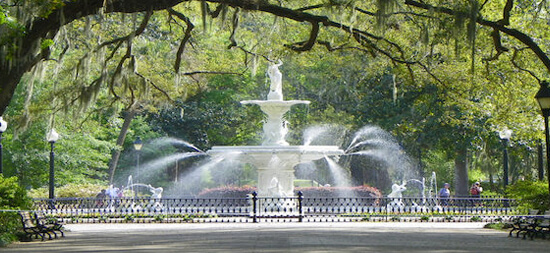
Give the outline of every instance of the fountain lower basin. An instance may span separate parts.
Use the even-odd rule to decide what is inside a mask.
[[[242,162],[251,164],[257,168],[258,172],[258,196],[265,197],[285,197],[294,195],[294,167],[298,164],[321,159],[325,157],[343,155],[344,151],[337,146],[214,146],[211,150],[207,151],[207,154],[214,157],[232,158]]]

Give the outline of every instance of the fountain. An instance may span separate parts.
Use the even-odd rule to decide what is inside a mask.
[[[427,205],[429,205],[438,202],[434,200],[438,197],[433,194],[437,186],[436,173],[432,171],[429,184],[427,189],[426,186],[426,179],[422,177],[422,180],[412,179],[404,180],[401,185],[397,184],[393,184],[391,193],[387,197],[391,200],[386,207],[390,210],[402,211],[406,209],[409,209],[405,211],[427,211]],[[419,188],[421,197],[417,199],[422,203],[419,204],[412,200],[408,204],[403,203],[403,193],[407,190],[406,186],[410,183],[415,183]],[[440,210],[441,208],[437,203],[434,207],[434,210]],[[428,196],[425,194],[428,193]]]
[[[279,69],[282,63],[270,65],[267,72],[270,80],[269,91],[265,100],[249,100],[241,101],[241,105],[257,105],[266,116],[263,125],[263,136],[261,144],[256,146],[215,146],[205,152],[182,140],[171,138],[162,138],[153,142],[159,145],[174,143],[189,150],[185,153],[178,153],[147,163],[141,167],[151,167],[151,171],[159,171],[165,164],[176,163],[176,183],[163,193],[169,196],[181,196],[184,192],[189,196],[194,196],[207,185],[201,181],[209,181],[214,174],[214,167],[216,175],[227,173],[231,174],[230,168],[252,168],[257,175],[257,179],[248,181],[256,181],[258,197],[289,197],[294,196],[295,172],[298,168],[298,177],[304,177],[300,173],[300,168],[306,168],[319,177],[317,181],[311,180],[311,186],[323,181],[322,185],[329,186],[329,174],[333,177],[332,185],[336,187],[348,188],[356,183],[369,184],[365,180],[353,177],[353,171],[348,171],[343,165],[358,157],[367,157],[371,160],[384,162],[387,176],[373,177],[378,182],[382,181],[380,188],[386,188],[386,177],[405,182],[406,179],[415,178],[410,172],[411,165],[402,148],[391,134],[376,126],[366,126],[355,133],[345,151],[339,148],[344,143],[347,130],[343,126],[333,125],[319,125],[310,127],[304,131],[303,140],[304,145],[290,145],[285,138],[289,130],[289,125],[285,118],[285,114],[295,105],[308,105],[311,101],[303,100],[284,100],[282,85],[282,75]],[[178,161],[204,155],[210,158],[205,162],[198,163],[178,175]],[[326,173],[317,170],[315,160],[326,159]],[[354,196],[353,194],[338,189],[338,196]],[[346,154],[346,158],[337,163],[333,157],[342,158]],[[365,168],[360,165],[353,168]],[[150,179],[152,173],[147,173]]]
[[[265,197],[283,197],[294,196],[294,167],[298,164],[308,162],[330,156],[339,156],[345,153],[337,146],[319,146],[315,145],[293,146],[286,142],[285,137],[288,130],[288,123],[284,118],[284,114],[289,111],[293,105],[303,104],[307,105],[311,101],[301,100],[284,100],[282,90],[282,75],[278,68],[282,63],[280,60],[279,63],[271,65],[267,71],[271,81],[269,94],[267,96],[267,100],[251,100],[241,101],[241,104],[246,105],[250,104],[260,106],[260,109],[265,113],[266,117],[263,127],[263,141],[261,146],[215,146],[206,153],[214,157],[228,157],[236,154],[239,161],[251,164],[257,168],[258,176],[257,186],[258,190],[258,196]]]

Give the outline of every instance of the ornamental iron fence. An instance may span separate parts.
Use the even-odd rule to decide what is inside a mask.
[[[513,199],[497,198],[451,198],[447,199],[431,198],[379,198],[349,197],[328,198],[324,197],[308,197],[299,192],[297,196],[287,197],[260,197],[255,192],[244,198],[160,198],[156,199],[143,197],[125,198],[77,198],[35,199],[33,209],[69,223],[76,222],[106,223],[129,222],[164,222],[168,223],[183,222],[267,222],[282,221],[286,222],[297,221],[334,222],[341,221],[470,221],[496,219],[508,219],[517,213],[517,201]]]

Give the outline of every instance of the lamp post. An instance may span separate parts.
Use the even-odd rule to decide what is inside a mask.
[[[54,199],[55,195],[54,194],[54,179],[55,181],[54,174],[54,145],[57,140],[58,140],[59,136],[53,127],[47,135],[47,140],[50,144],[51,145],[50,158],[50,166],[49,187],[49,199]]]
[[[542,146],[542,140],[539,140],[537,146],[537,151],[538,155],[537,159],[539,164],[538,174],[539,178],[538,176],[539,181],[545,180],[544,179],[544,160],[543,155],[544,157],[544,152]]]
[[[550,141],[549,124],[548,119],[550,115],[550,92],[549,83],[546,81],[542,81],[540,84],[540,90],[536,93],[535,97],[537,100],[541,109],[544,120],[545,127],[546,149],[547,173],[549,184],[549,193],[550,191]]]
[[[136,155],[136,174],[137,172],[136,182],[139,182],[140,178],[140,151],[143,145],[142,141],[138,135],[137,139],[133,142],[134,148],[137,152]]]
[[[0,116],[0,175],[3,175],[3,155],[2,151],[3,147],[1,143],[2,139],[2,135],[5,131],[7,127],[7,122],[2,119],[4,118]]]
[[[507,129],[503,129],[505,130],[499,131],[499,136],[502,141],[503,145],[503,173],[504,171],[503,180],[504,178],[503,183],[504,188],[506,188],[509,182],[509,178],[508,173],[509,169],[508,154],[508,150],[507,150],[512,133],[512,130]]]

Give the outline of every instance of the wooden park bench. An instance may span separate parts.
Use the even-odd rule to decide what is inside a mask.
[[[41,212],[36,212],[34,213],[36,220],[36,222],[41,226],[46,228],[52,232],[56,238],[58,237],[57,233],[60,233],[63,238],[64,236],[63,227],[64,226],[55,219],[49,218],[48,218]]]
[[[29,239],[36,238],[40,237],[44,241],[46,234],[51,241],[53,234],[56,239],[58,231],[64,238],[63,226],[56,222],[50,222],[43,214],[38,212],[34,213],[29,211],[20,211],[19,213],[23,227],[23,231],[25,232]]]
[[[538,216],[535,220],[534,224],[528,227],[528,231],[524,235],[524,239],[527,234],[532,239],[536,236],[540,236],[544,238],[546,238],[546,234],[550,234],[550,210],[547,210],[542,216]]]
[[[514,219],[511,230],[509,233],[509,237],[511,237],[513,232],[516,231],[516,237],[519,237],[519,234],[522,233],[524,234],[524,239],[526,234],[530,231],[531,227],[535,224],[536,220],[536,216],[539,212],[539,210],[535,209],[530,209],[528,215],[526,216],[520,216]]]

